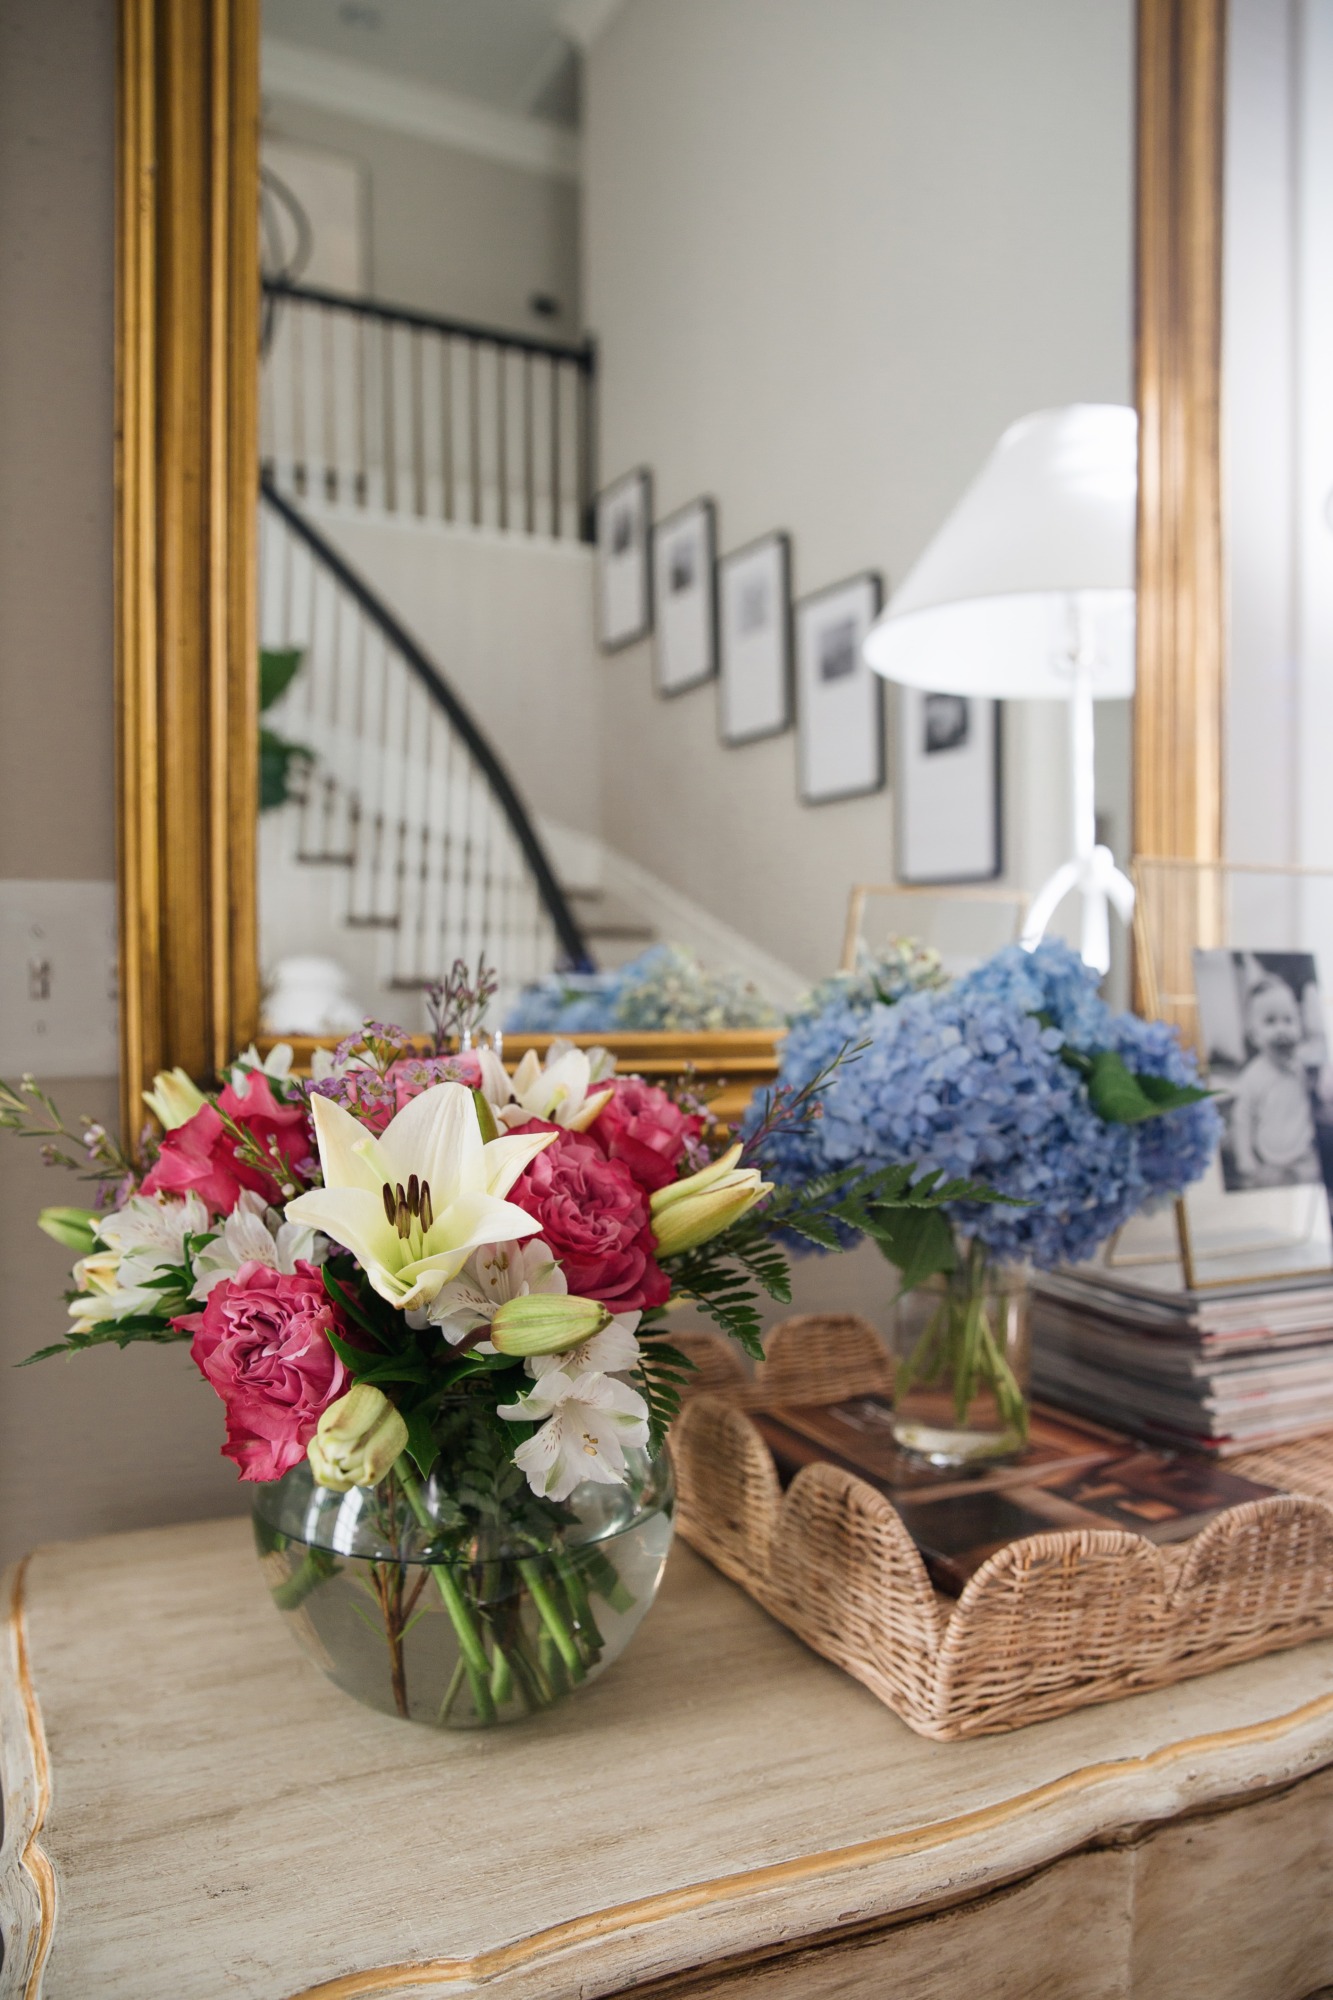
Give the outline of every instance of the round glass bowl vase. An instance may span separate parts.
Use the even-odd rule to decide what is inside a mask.
[[[959,1469],[1018,1457],[1027,1444],[1029,1425],[1030,1295],[1026,1266],[993,1264],[975,1244],[964,1247],[955,1272],[929,1280],[899,1297],[894,1308],[894,1436],[901,1448],[937,1467]]]
[[[596,1678],[621,1654],[655,1598],[672,1537],[673,1490],[668,1458],[630,1450],[623,1485],[584,1483],[550,1515],[559,1517],[542,1537],[498,1519],[460,1544],[458,1506],[438,1472],[417,1491],[415,1512],[393,1474],[378,1486],[335,1493],[316,1485],[306,1462],[256,1492],[253,1509],[255,1536],[272,1597],[298,1644],[334,1683],[359,1701],[393,1715],[438,1727],[479,1728],[541,1712]]]

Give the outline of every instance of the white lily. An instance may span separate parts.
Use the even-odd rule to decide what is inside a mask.
[[[500,1307],[512,1299],[537,1294],[568,1294],[566,1278],[548,1245],[538,1237],[525,1242],[487,1243],[473,1253],[458,1276],[442,1286],[426,1311],[429,1322],[439,1325],[446,1339],[454,1344],[479,1327],[491,1323]]]
[[[543,1373],[531,1389],[497,1412],[508,1420],[546,1420],[515,1451],[514,1458],[535,1494],[562,1502],[583,1481],[619,1485],[625,1474],[624,1450],[648,1443],[648,1407],[641,1395],[627,1384],[597,1369],[573,1370],[562,1364]],[[610,1328],[593,1339],[604,1339]],[[550,1357],[564,1364],[567,1357]]]
[[[503,1199],[526,1166],[556,1135],[545,1132],[483,1141],[471,1092],[459,1084],[441,1083],[421,1092],[397,1114],[378,1138],[334,1101],[316,1094],[311,1101],[324,1183],[286,1204],[287,1219],[322,1231],[357,1257],[375,1291],[404,1311],[428,1305],[480,1244],[518,1240],[535,1234],[539,1225],[525,1211]]]
[[[593,1090],[594,1070],[590,1053],[558,1040],[549,1051],[544,1065],[531,1049],[524,1055],[508,1085],[514,1101],[503,1106],[496,1115],[503,1125],[514,1126],[535,1118],[578,1132],[587,1130],[613,1093],[610,1088]]]
[[[222,1224],[219,1234],[198,1253],[193,1262],[195,1280],[192,1297],[205,1299],[216,1284],[235,1277],[243,1264],[254,1261],[286,1275],[294,1273],[297,1262],[322,1263],[327,1253],[327,1245],[309,1226],[284,1220],[280,1212],[267,1206],[262,1196],[253,1190],[243,1190],[237,1206]]]

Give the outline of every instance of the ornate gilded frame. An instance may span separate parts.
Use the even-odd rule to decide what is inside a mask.
[[[212,1072],[256,1028],[259,999],[255,902],[256,770],[257,682],[255,643],[255,497],[257,489],[259,0],[120,0],[118,70],[117,309],[117,743],[123,1112],[129,1134],[141,1121],[140,1089],[158,1067],[178,1063],[199,1076]]]
[[[254,758],[236,748],[255,741],[255,526],[258,311],[257,206],[260,0],[120,0],[118,328],[118,672],[123,1095],[128,1130],[137,1125],[142,1081],[164,1063],[206,1075],[254,1032],[258,1013]],[[1135,846],[1138,853],[1211,859],[1221,855],[1223,678],[1219,410],[1222,77],[1225,0],[1138,0],[1137,229],[1137,395],[1141,416],[1138,683],[1135,731]],[[662,1037],[662,1060],[689,1057],[691,1037]],[[1181,934],[1197,935],[1200,912],[1190,912]]]

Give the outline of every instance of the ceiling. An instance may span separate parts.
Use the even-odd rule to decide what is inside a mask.
[[[567,0],[263,0],[263,28],[268,36],[473,100],[500,111],[540,118],[569,128],[578,124],[578,54],[556,19],[566,12]]]

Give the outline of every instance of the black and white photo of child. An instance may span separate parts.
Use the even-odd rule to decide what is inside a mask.
[[[1319,1184],[1326,1177],[1321,1163],[1329,1148],[1320,1144],[1333,1096],[1326,1032],[1315,960],[1311,954],[1208,950],[1194,952],[1200,1031],[1210,1079],[1226,1122],[1221,1154],[1224,1185],[1229,1192]]]

